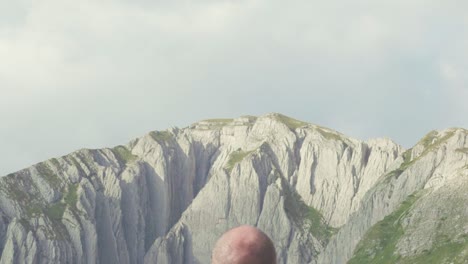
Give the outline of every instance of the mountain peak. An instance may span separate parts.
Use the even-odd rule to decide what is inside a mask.
[[[219,129],[225,126],[252,126],[258,120],[270,120],[277,121],[284,124],[292,130],[309,125],[309,123],[298,120],[280,113],[276,113],[272,112],[261,116],[255,116],[247,115],[241,116],[237,118],[221,118],[207,119],[199,121],[189,126],[189,128],[202,129]]]
[[[430,132],[413,149],[406,151],[389,139],[355,140],[333,130],[305,122],[277,113],[271,113],[260,116],[245,116],[202,120],[186,128],[152,132],[123,146],[98,150],[84,150],[44,162],[0,179],[0,249],[3,249],[0,262],[17,263],[37,262],[72,263],[208,263],[213,245],[218,237],[228,229],[241,224],[255,225],[265,231],[277,244],[279,263],[345,263],[351,258],[359,240],[366,241],[365,231],[394,211],[391,220],[418,214],[400,214],[399,207],[410,194],[429,188],[444,190],[447,184],[455,181],[460,188],[455,198],[460,199],[467,191],[461,187],[461,172],[468,168],[468,132],[458,128]],[[406,250],[402,243],[408,240],[396,237],[401,246],[388,245],[391,250],[397,248],[400,255],[422,251]],[[376,252],[371,243],[360,246],[362,252]],[[435,215],[426,207],[418,207],[422,215]],[[395,234],[414,231],[405,228],[406,220]],[[462,225],[458,223],[440,222],[441,227]],[[462,236],[459,229],[453,231],[453,237]],[[435,223],[444,217],[436,215],[431,221]],[[452,209],[458,214],[463,212],[457,209],[455,201]],[[423,201],[425,193],[415,197]],[[440,205],[440,211],[447,206]]]

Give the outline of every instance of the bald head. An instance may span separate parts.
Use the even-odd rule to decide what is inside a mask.
[[[212,255],[212,264],[276,264],[276,252],[273,243],[267,235],[255,227],[247,226],[241,226],[232,229],[223,234],[216,243]]]

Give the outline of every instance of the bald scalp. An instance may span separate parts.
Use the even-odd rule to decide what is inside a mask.
[[[212,264],[276,264],[276,254],[273,242],[271,240],[267,235],[260,230],[254,227],[245,225],[229,230],[220,237],[216,243],[212,255]]]

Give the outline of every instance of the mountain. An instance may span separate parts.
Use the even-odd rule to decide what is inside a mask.
[[[0,179],[0,263],[209,263],[211,250],[217,238],[227,229],[243,224],[255,225],[265,231],[275,243],[280,263],[455,263],[468,263],[468,130],[452,129],[431,132],[408,151],[387,138],[362,141],[348,137],[330,129],[302,122],[279,114],[269,114],[261,117],[244,116],[234,119],[216,119],[201,121],[186,128],[152,132],[125,145],[99,150],[82,149],[63,157],[48,160]]]

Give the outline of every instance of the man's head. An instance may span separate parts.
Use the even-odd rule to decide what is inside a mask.
[[[255,227],[247,226],[241,226],[232,229],[223,234],[216,243],[212,255],[212,264],[276,264],[276,252],[273,243],[267,235]]]

